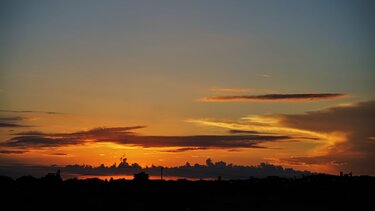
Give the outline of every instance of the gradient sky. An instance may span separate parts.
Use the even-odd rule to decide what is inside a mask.
[[[0,2],[0,135],[0,162],[4,165],[16,163],[49,165],[82,164],[96,165],[113,163],[125,154],[131,161],[146,165],[154,164],[171,166],[183,164],[187,161],[203,163],[208,157],[237,164],[250,165],[266,162],[306,170],[336,173],[340,170],[351,171],[357,174],[374,174],[375,151],[374,54],[374,4],[370,1],[174,1],[13,1]],[[136,130],[123,127],[146,126]]]

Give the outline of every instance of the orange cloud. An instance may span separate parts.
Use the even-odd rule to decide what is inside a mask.
[[[13,134],[14,137],[3,143],[0,146],[15,149],[44,149],[75,145],[80,145],[94,143],[113,143],[125,146],[137,146],[146,148],[151,147],[182,147],[175,152],[201,149],[218,148],[224,149],[243,148],[266,148],[259,145],[261,143],[274,141],[287,140],[292,138],[288,136],[265,134],[228,135],[202,135],[180,136],[147,136],[134,133],[133,130],[143,128],[145,126],[135,126],[133,127],[123,127],[101,128],[97,128],[86,131],[81,131],[70,133],[46,133],[35,131],[17,133]]]
[[[232,130],[249,131],[260,133],[268,133],[293,137],[304,142],[313,142],[318,144],[306,152],[304,156],[294,156],[291,154],[286,158],[278,159],[283,164],[288,163],[292,165],[311,165],[319,166],[332,171],[352,171],[358,174],[368,174],[375,175],[375,168],[373,164],[375,161],[375,143],[373,140],[375,133],[374,127],[375,123],[375,101],[370,101],[360,103],[342,106],[337,106],[327,109],[300,114],[292,115],[281,114],[275,115],[261,115],[245,117],[238,121],[197,120],[190,120],[189,122],[205,125],[220,127]]]
[[[371,141],[368,137],[374,137],[375,133],[374,127],[375,123],[375,101],[371,101],[367,102],[363,102],[351,105],[352,106],[339,106],[319,111],[309,112],[305,114],[295,115],[283,115],[281,119],[282,124],[291,127],[312,130],[322,133],[333,132],[346,136],[344,141],[336,142],[327,149],[325,154],[315,156],[295,157],[292,159],[286,159],[286,161],[297,162],[301,162],[315,164],[320,164],[324,163],[330,165],[337,164],[337,170],[352,171],[355,173],[375,175],[375,168],[373,164],[375,161],[375,142]]]

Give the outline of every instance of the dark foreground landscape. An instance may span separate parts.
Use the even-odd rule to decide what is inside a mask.
[[[322,175],[312,175],[301,178],[288,179],[277,177],[270,177],[261,179],[251,178],[247,180],[203,180],[197,181],[179,180],[175,181],[157,180],[149,180],[147,174],[136,174],[133,180],[120,179],[116,180],[101,180],[96,178],[83,180],[75,179],[61,180],[59,172],[38,179],[30,176],[24,176],[15,180],[4,176],[0,177],[1,197],[2,207],[9,207],[10,211],[18,208],[37,209],[82,209],[87,210],[92,209],[109,210],[113,209],[122,210],[258,210],[372,210],[373,191],[375,187],[375,177],[344,175],[340,176]]]

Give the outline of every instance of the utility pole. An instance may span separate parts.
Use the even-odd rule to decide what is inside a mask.
[[[161,180],[163,180],[163,171],[164,167],[161,166],[160,171],[161,169]]]

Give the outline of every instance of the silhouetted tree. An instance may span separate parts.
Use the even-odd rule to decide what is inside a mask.
[[[209,167],[215,166],[214,165],[214,164],[211,159],[212,158],[208,158],[206,161],[206,165]]]
[[[49,173],[45,176],[41,178],[42,181],[50,184],[57,183],[63,182],[62,181],[62,179],[60,175],[60,170],[56,170],[58,171],[55,173]]]

